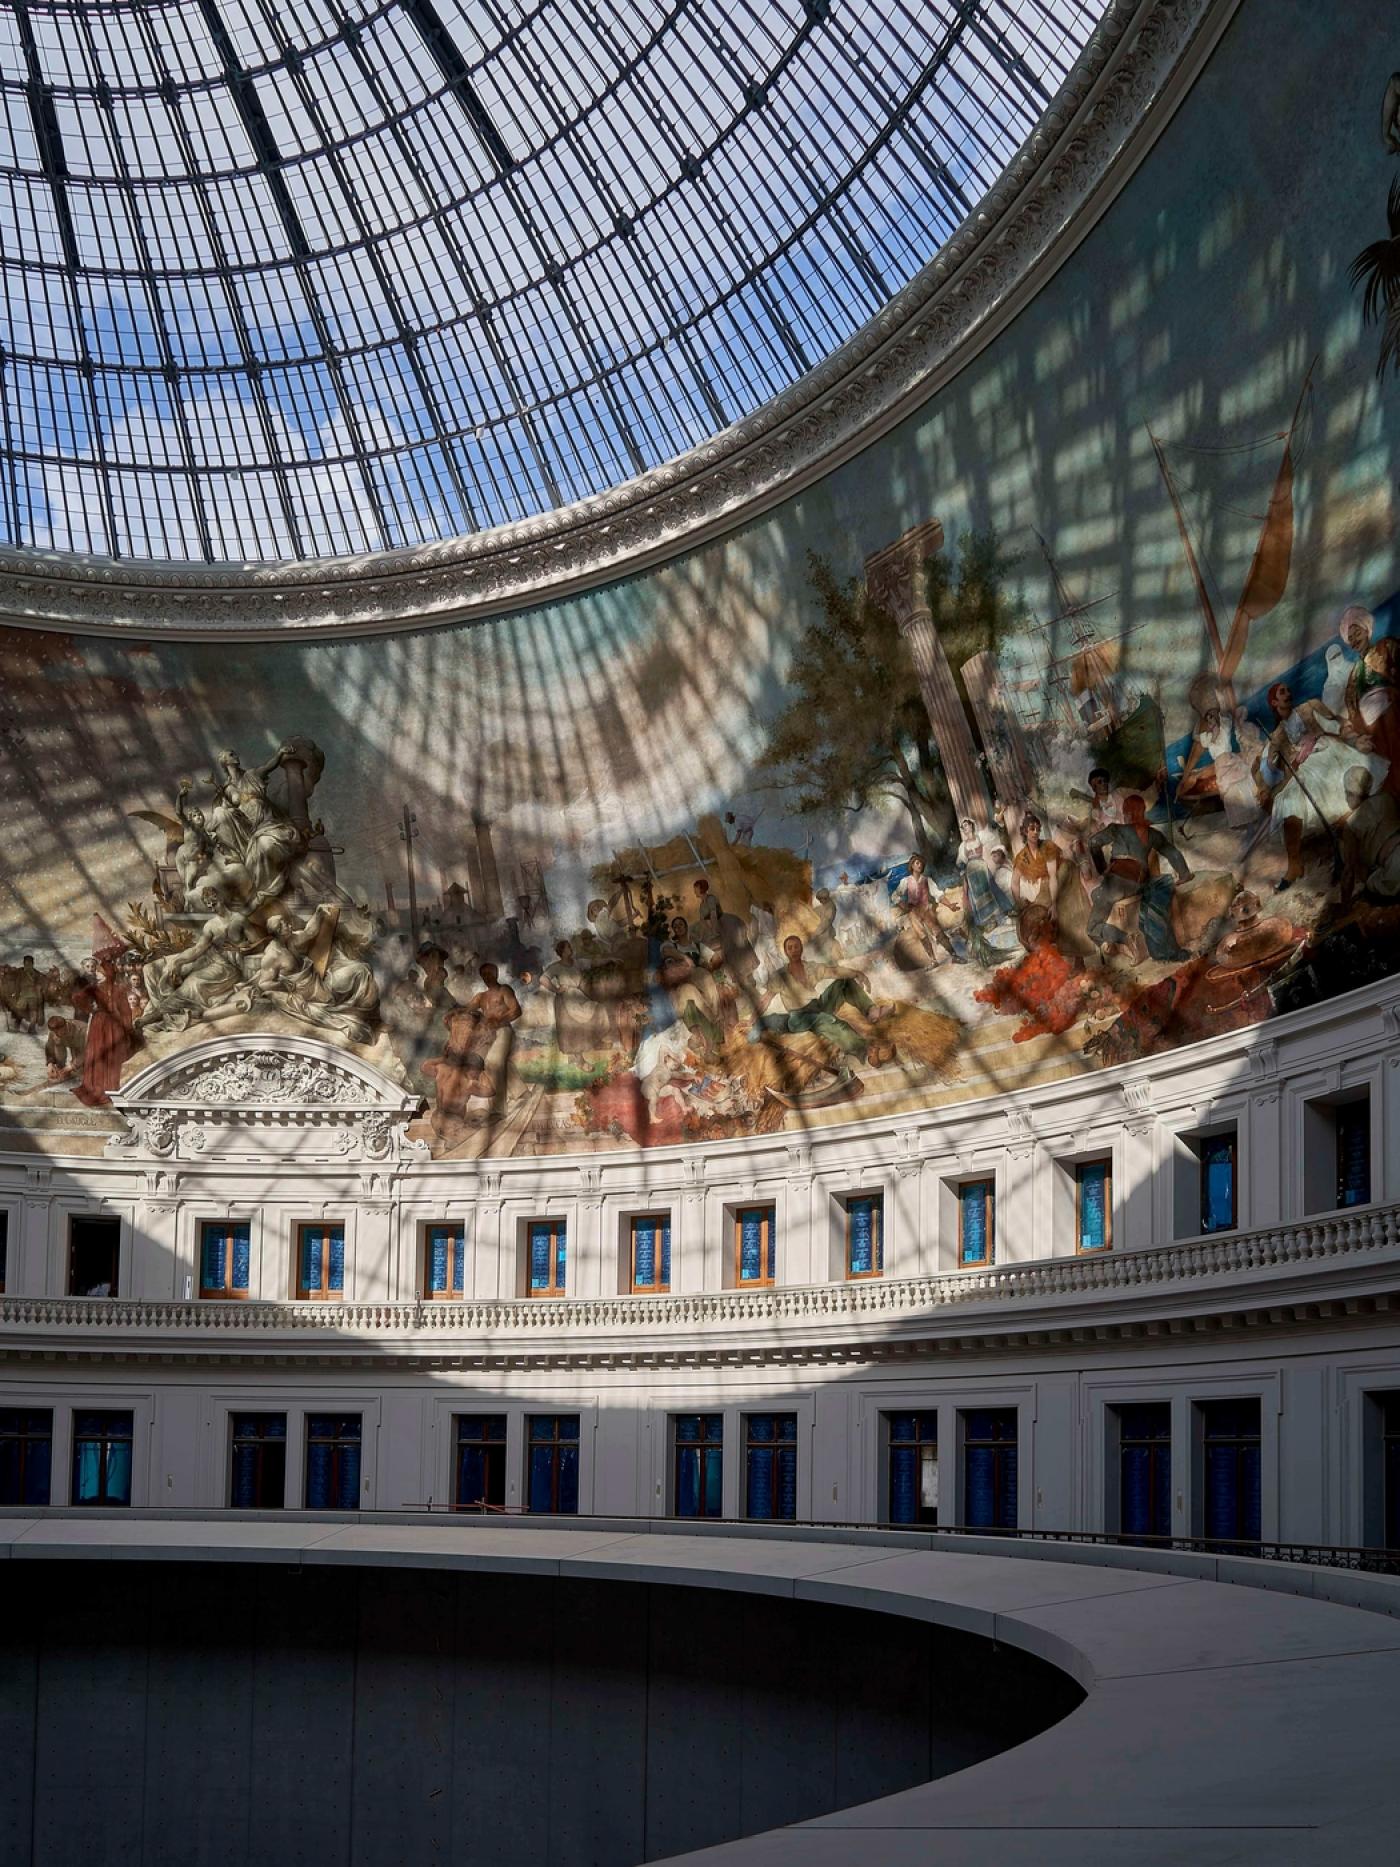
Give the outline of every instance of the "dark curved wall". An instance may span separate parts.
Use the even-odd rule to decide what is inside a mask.
[[[999,1752],[1066,1714],[1083,1695],[1063,1673],[991,1642],[890,1617],[722,1591],[431,1571],[79,1562],[9,1564],[0,1663],[0,1860],[7,1867],[329,1867],[449,1861],[495,1867],[622,1867],[822,1814],[907,1787]]]
[[[1394,832],[1400,832],[1400,623],[1394,494],[1400,399],[1348,268],[1386,229],[1386,196],[1398,166],[1378,131],[1395,51],[1393,11],[1375,1],[1245,0],[1192,93],[1099,225],[1011,327],[895,433],[758,523],[642,577],[490,625],[327,645],[129,645],[11,632],[2,637],[0,960],[56,969],[49,1011],[98,1036],[49,1079],[40,1028],[9,1033],[0,1074],[7,1139],[62,1151],[102,1145],[108,1076],[195,1037],[240,1027],[326,1031],[281,989],[253,1004],[235,976],[255,972],[269,936],[264,912],[229,946],[236,968],[186,1030],[160,1023],[130,1038],[141,962],[172,944],[154,883],[179,778],[209,807],[205,773],[227,745],[255,765],[301,734],[325,757],[310,809],[334,852],[342,944],[367,955],[378,984],[362,1047],[427,1096],[426,1139],[445,1157],[716,1140],[991,1093],[1209,1037],[1390,972],[1398,953]],[[994,526],[1012,556],[999,619],[954,603],[941,636],[957,703],[933,719],[903,649],[849,591],[871,553],[936,518],[954,571],[963,540]],[[840,1023],[754,1034],[778,938],[805,938],[811,959],[856,970],[891,1017],[872,1027],[855,997],[827,1008]],[[1098,765],[1149,813],[1151,887],[1103,892],[1111,849],[1094,846],[1087,782]],[[1303,786],[1260,771],[1282,680],[1298,705],[1326,706]],[[682,1003],[683,958],[664,964],[659,937],[676,911],[695,924],[702,876],[727,919],[680,941],[721,956],[721,978]],[[959,854],[948,774],[961,758],[979,768],[993,888]],[[520,1006],[495,1054],[463,1017],[483,957],[507,970]],[[901,917],[893,892],[916,849],[943,895],[947,927]],[[70,978],[104,950],[119,952],[129,999],[105,1007]],[[324,867],[293,878],[283,903],[299,923],[326,897]],[[554,993],[539,977],[568,935],[580,975]],[[1367,663],[1337,635],[1348,605],[1366,613]],[[1048,878],[1023,826],[1033,809],[1058,853]],[[1362,769],[1374,795],[1357,821],[1345,780]],[[428,973],[411,972],[413,934],[443,953]],[[419,911],[409,915],[407,810]]]

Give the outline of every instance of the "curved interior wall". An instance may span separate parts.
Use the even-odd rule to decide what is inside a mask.
[[[869,1612],[744,1593],[531,1575],[437,1572],[405,1567],[316,1569],[121,1561],[84,1565],[79,1589],[72,1562],[11,1564],[0,1693],[8,1765],[0,1789],[5,1861],[227,1862],[482,1860],[504,1867],[601,1860],[625,1867],[829,1813],[942,1776],[1024,1741],[1071,1711],[1084,1694],[1065,1673],[1005,1643]]]
[[[574,1153],[773,1135],[992,1096],[1220,1036],[1390,972],[1400,883],[1400,681],[1393,473],[1400,409],[1347,267],[1383,231],[1395,161],[1376,132],[1393,53],[1379,5],[1349,8],[1347,32],[1305,0],[1248,0],[1144,166],[1090,237],[1007,331],[914,419],[762,522],[639,579],[484,626],[328,645],[132,644],[13,631],[0,644],[5,674],[0,1114],[7,1149],[96,1154],[121,1127],[108,1096],[137,1070],[210,1035],[314,1036],[354,1050],[425,1101],[415,1133],[438,1158]],[[1016,562],[989,603],[984,580],[956,593],[959,567],[992,527]]]

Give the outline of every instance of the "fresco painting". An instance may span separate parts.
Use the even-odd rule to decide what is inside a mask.
[[[1130,435],[1111,385],[1099,459],[1075,470],[1072,513],[1056,478],[1055,448],[1002,384],[1062,353],[1099,289],[1091,260],[1076,263],[982,362],[884,442],[754,527],[629,584],[497,623],[356,644],[133,644],[10,631],[0,634],[3,881],[0,909],[0,1146],[97,1152],[118,1125],[110,1094],[149,1061],[221,1032],[309,1034],[352,1049],[424,1098],[413,1132],[441,1159],[664,1146],[881,1117],[1124,1063],[1314,1003],[1395,970],[1400,953],[1400,580],[1386,446],[1396,411],[1364,322],[1395,325],[1394,238],[1346,265],[1367,206],[1321,168],[1299,186],[1334,190],[1337,252],[1305,263],[1312,297],[1263,360],[1194,357],[1195,291],[1169,282],[1151,300],[1162,352],[1184,360],[1156,405],[1138,388]],[[1164,223],[1207,224],[1189,183],[1137,215],[1135,241],[1155,256]],[[1395,149],[1395,83],[1386,92],[1385,151]]]

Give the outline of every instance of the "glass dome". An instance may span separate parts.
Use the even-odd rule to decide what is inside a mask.
[[[0,5],[0,90],[4,91],[2,539],[18,547],[164,560],[263,562],[394,549],[503,525],[607,489],[694,446],[763,404],[837,349],[931,258],[992,184],[1045,111],[1105,9],[1105,0],[438,0],[196,0],[53,4]]]

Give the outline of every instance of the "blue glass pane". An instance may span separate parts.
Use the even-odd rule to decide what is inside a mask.
[[[750,1416],[747,1424],[748,1436],[751,1441],[769,1441],[777,1436],[777,1416],[760,1415],[762,1416]]]
[[[766,1209],[751,1209],[740,1214],[739,1281],[759,1281],[771,1273],[765,1265],[764,1238],[765,1227],[770,1215]],[[771,1264],[771,1242],[768,1255]]]
[[[770,1520],[775,1513],[774,1455],[770,1447],[750,1447],[747,1456],[746,1487],[748,1516],[753,1519]]]
[[[301,1286],[307,1290],[316,1290],[321,1287],[322,1275],[322,1238],[319,1231],[307,1229],[302,1234]]]
[[[579,1437],[579,1416],[560,1416],[555,1423],[556,1436],[563,1439],[576,1441]]]
[[[995,1524],[996,1472],[997,1453],[993,1447],[968,1447],[966,1455],[965,1492],[966,1522],[970,1527],[987,1527]]]
[[[1124,1533],[1143,1535],[1152,1534],[1154,1529],[1153,1510],[1153,1478],[1154,1448],[1147,1446],[1123,1446],[1121,1457],[1121,1527]]]
[[[658,1228],[655,1221],[650,1219],[640,1219],[634,1222],[633,1232],[634,1248],[634,1281],[641,1286],[653,1286],[657,1281],[657,1238]]]
[[[99,1442],[86,1439],[76,1446],[74,1498],[77,1503],[96,1502],[101,1496],[102,1448]]]
[[[337,1464],[336,1507],[340,1509],[354,1509],[358,1507],[360,1488],[360,1449],[357,1445],[340,1446]]]
[[[701,1438],[700,1416],[677,1416],[675,1423],[675,1436],[678,1443],[696,1442]]]
[[[1370,1105],[1368,1100],[1342,1105],[1336,1113],[1337,1155],[1337,1205],[1343,1207],[1369,1203],[1371,1196],[1370,1177]]]
[[[337,1226],[330,1229],[327,1236],[327,1241],[329,1252],[329,1290],[342,1292],[344,1288],[345,1256],[344,1228]]]
[[[431,1293],[446,1293],[449,1287],[451,1234],[443,1228],[432,1228],[429,1240],[429,1275],[428,1286]]]
[[[578,1509],[578,1491],[579,1457],[577,1444],[561,1446],[558,1455],[558,1509],[561,1514],[576,1514]]]
[[[47,1437],[30,1439],[25,1463],[23,1496],[19,1501],[28,1505],[48,1505],[51,1497],[51,1440]]]
[[[676,1516],[684,1518],[691,1518],[700,1515],[700,1454],[697,1448],[690,1446],[680,1446],[676,1454]]]
[[[464,1445],[459,1448],[456,1502],[461,1506],[477,1505],[485,1501],[487,1489],[487,1461],[483,1450],[479,1446]]]
[[[530,1451],[529,1468],[529,1487],[528,1508],[535,1512],[550,1512],[553,1508],[553,1448],[545,1446],[533,1446]]]
[[[562,1290],[566,1288],[566,1235],[565,1230],[561,1225],[556,1234],[555,1267],[555,1281],[557,1289]]]
[[[722,1515],[722,1453],[717,1446],[706,1451],[704,1458],[703,1513],[706,1517],[718,1517]]]
[[[848,1202],[848,1271],[851,1276],[869,1275],[877,1269],[877,1200],[870,1198],[859,1198]]]
[[[889,1426],[891,1440],[912,1440],[917,1434],[917,1415],[890,1415]]]
[[[663,1288],[669,1289],[671,1277],[671,1227],[669,1218],[662,1222],[661,1231],[661,1269],[660,1282]]]
[[[1108,1204],[1109,1164],[1105,1161],[1081,1163],[1077,1169],[1079,1250],[1086,1251],[1106,1248],[1109,1242],[1109,1219]]]
[[[221,1291],[225,1286],[225,1238],[222,1228],[205,1227],[202,1236],[201,1271],[201,1288]]]
[[[961,1257],[963,1264],[974,1265],[987,1264],[990,1260],[990,1184],[985,1181],[963,1183],[959,1188]]]
[[[129,1505],[131,1492],[132,1447],[130,1443],[118,1441],[108,1445],[107,1463],[106,1502],[114,1504]]]
[[[455,1294],[460,1295],[464,1293],[465,1259],[465,1233],[458,1232],[454,1234],[453,1247],[452,1289]]]
[[[1201,1228],[1203,1232],[1231,1229],[1235,1223],[1234,1200],[1234,1141],[1232,1136],[1208,1137],[1202,1144],[1201,1155],[1202,1199]]]
[[[330,1507],[332,1476],[332,1452],[329,1445],[322,1443],[312,1443],[308,1445],[307,1462],[306,1500],[308,1509],[325,1509]]]
[[[548,1290],[551,1286],[551,1256],[554,1251],[555,1235],[553,1228],[543,1223],[530,1227],[529,1245],[530,1287],[535,1290]],[[558,1246],[557,1259],[562,1269],[563,1253],[563,1241],[561,1235]]]
[[[787,1445],[779,1448],[776,1454],[777,1470],[777,1487],[776,1516],[782,1520],[796,1520],[796,1480],[797,1462],[795,1446]]]
[[[911,1524],[918,1521],[918,1489],[919,1457],[918,1448],[911,1446],[892,1446],[890,1452],[889,1493],[889,1520],[896,1524]]]
[[[250,1286],[250,1226],[240,1225],[232,1230],[233,1257],[231,1287],[236,1290],[247,1291]]]

